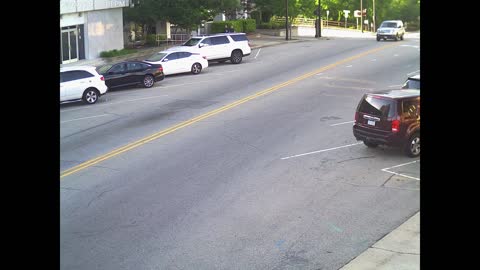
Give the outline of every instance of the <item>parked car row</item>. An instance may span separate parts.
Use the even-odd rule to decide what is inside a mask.
[[[80,66],[60,68],[60,102],[81,101],[87,104],[93,104],[97,102],[98,98],[109,90],[114,88],[131,85],[141,85],[147,88],[151,87],[157,82],[164,80],[165,76],[175,74],[189,72],[193,74],[198,74],[209,66],[209,61],[224,62],[228,60],[233,64],[240,64],[244,56],[250,55],[251,51],[248,39],[245,33],[223,33],[214,35],[193,37],[187,40],[184,44],[161,51],[152,55],[143,61],[126,61],[99,67]]]

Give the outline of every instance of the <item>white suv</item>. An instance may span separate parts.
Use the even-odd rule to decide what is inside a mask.
[[[226,62],[224,61],[230,60],[232,64],[237,64],[241,63],[243,57],[251,54],[251,50],[248,39],[245,33],[224,33],[205,36],[199,36],[193,37],[180,46],[170,48],[169,50],[186,51],[193,53],[198,53],[203,56],[209,61]]]
[[[394,39],[395,41],[402,40],[403,40],[404,35],[405,33],[405,29],[402,21],[400,20],[390,20],[386,21],[383,21],[377,31],[376,38],[378,42],[382,39],[386,40],[387,39]]]
[[[98,74],[95,67],[91,66],[76,66],[72,67],[66,67],[60,68],[60,102],[83,100],[86,104],[92,104],[96,103],[99,97],[107,92],[108,88],[105,83],[104,77]]]

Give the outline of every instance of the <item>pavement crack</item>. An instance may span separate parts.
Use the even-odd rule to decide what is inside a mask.
[[[106,193],[115,190],[113,189],[109,189],[111,190],[106,190],[100,193],[95,197],[91,200],[90,201],[87,206],[88,208],[92,202],[98,199]]]
[[[392,174],[391,176],[387,178],[387,179],[381,186],[381,187],[385,187],[385,184],[389,181],[390,181],[393,176],[395,176],[395,174]]]
[[[65,187],[60,187],[60,189],[71,190],[79,191],[83,191],[85,190],[80,189]]]
[[[415,255],[420,255],[420,253],[414,253],[404,252],[396,251],[388,249],[381,248],[377,247],[373,247],[373,246],[370,248],[377,249],[378,249],[391,252],[396,253],[402,254]]]
[[[239,143],[243,145],[249,146],[249,147],[254,149],[260,152],[260,153],[264,153],[265,152],[261,149],[253,145],[239,139],[233,136],[223,133],[222,135],[227,138],[231,140]]]
[[[375,158],[375,156],[362,156],[364,157],[359,157],[350,159],[342,160],[343,161],[339,161],[336,163],[341,163],[354,160],[364,159],[371,158]]]

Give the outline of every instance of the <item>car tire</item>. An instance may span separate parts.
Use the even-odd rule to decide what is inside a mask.
[[[234,50],[231,54],[230,60],[232,64],[238,64],[242,62],[242,59],[243,55],[241,51],[239,50]]]
[[[97,89],[93,88],[89,88],[85,90],[82,97],[83,102],[87,104],[92,104],[96,103],[100,95],[99,91]]]
[[[398,35],[399,34],[396,34],[395,39],[395,41],[399,41],[400,39]]]
[[[199,63],[194,63],[191,68],[191,73],[194,74],[199,74],[202,70],[202,65]]]
[[[403,33],[400,37],[400,41],[401,39],[403,42],[404,38],[404,34]]]
[[[379,41],[381,40],[381,38],[377,36],[376,40]]]
[[[145,75],[143,81],[143,83],[144,87],[149,88],[150,88],[154,85],[155,81],[152,75]]]
[[[411,135],[409,139],[406,143],[404,147],[405,154],[410,157],[418,157],[420,154],[420,134],[421,133],[417,132],[412,135]]]
[[[367,141],[363,141],[366,146],[370,148],[375,148],[379,145],[378,144]]]

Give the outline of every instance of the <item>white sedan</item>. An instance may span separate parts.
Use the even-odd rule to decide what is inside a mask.
[[[162,64],[164,74],[168,75],[180,73],[190,72],[193,74],[199,74],[202,70],[208,67],[208,62],[205,57],[197,53],[186,52],[182,51],[160,51],[144,61],[153,64]]]

